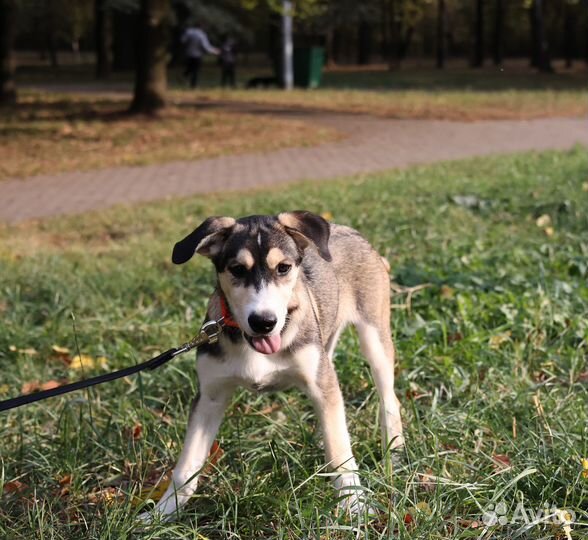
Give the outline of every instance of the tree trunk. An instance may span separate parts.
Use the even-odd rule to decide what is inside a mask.
[[[503,61],[503,39],[504,17],[503,0],[495,0],[494,28],[493,45],[493,61],[495,65],[501,65]]]
[[[139,18],[137,57],[136,62],[134,96],[130,109],[134,113],[152,114],[165,106],[165,94],[167,86],[167,74],[166,70],[167,52],[167,26],[169,10],[169,0],[141,0]]]
[[[14,32],[16,21],[16,0],[0,0],[0,104],[10,104],[16,102],[16,88],[14,78],[14,61],[13,54]]]
[[[359,22],[358,31],[358,40],[357,61],[359,65],[364,65],[369,64],[371,56],[371,41],[372,33],[370,23],[364,20]]]
[[[97,79],[103,79],[108,78],[111,72],[112,60],[112,22],[110,9],[108,5],[108,0],[94,0],[95,28],[95,40],[96,64],[95,75]]]
[[[571,68],[573,64],[573,61],[576,55],[576,34],[574,10],[573,9],[569,2],[565,2],[564,13],[564,50],[565,64],[566,68]]]
[[[440,69],[444,68],[445,62],[445,27],[446,17],[445,0],[437,0],[437,22],[436,45],[436,66]]]
[[[530,67],[538,67],[539,63],[539,51],[537,35],[537,19],[535,13],[535,6],[533,2],[529,9],[529,17],[531,36],[531,44]]]
[[[477,68],[483,66],[484,60],[484,4],[483,0],[476,0],[475,29],[475,38],[474,55],[472,63],[472,67]]]
[[[54,0],[48,0],[46,5],[47,9],[46,14],[46,44],[49,55],[51,68],[56,68],[59,66],[57,48],[57,28],[56,19],[57,17],[55,4]]]
[[[545,33],[543,12],[544,6],[544,0],[534,0],[531,7],[535,30],[534,35],[535,40],[534,47],[534,57],[536,60],[536,67],[543,72],[553,72],[550,59],[549,48]]]

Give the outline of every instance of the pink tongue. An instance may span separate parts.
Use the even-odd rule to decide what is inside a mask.
[[[280,349],[281,343],[281,339],[280,335],[272,335],[274,336],[255,337],[251,339],[253,345],[255,350],[263,354],[271,354],[275,353]]]

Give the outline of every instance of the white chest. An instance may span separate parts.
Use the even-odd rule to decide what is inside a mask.
[[[204,355],[199,359],[198,373],[201,380],[206,379],[217,384],[243,387],[256,391],[265,391],[278,390],[294,387],[303,388],[310,381],[315,379],[320,357],[320,352],[316,346],[310,345],[302,348],[294,353],[282,352],[272,355],[265,355],[257,352],[247,345],[226,347],[226,355],[222,358],[215,358]]]

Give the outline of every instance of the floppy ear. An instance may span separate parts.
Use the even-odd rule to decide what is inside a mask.
[[[304,211],[296,211],[292,212],[281,213],[277,216],[279,223],[283,225],[287,231],[297,244],[303,251],[310,243],[314,244],[322,258],[330,262],[332,258],[328,247],[328,243],[330,235],[330,225],[326,220],[319,216],[310,212]]]
[[[216,255],[220,250],[228,233],[237,221],[233,218],[227,217],[209,217],[200,226],[182,240],[175,244],[172,255],[172,262],[176,264],[182,264],[186,262],[196,253],[209,257]]]

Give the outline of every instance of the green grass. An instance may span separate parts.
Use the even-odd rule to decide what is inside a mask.
[[[242,215],[300,208],[332,213],[335,221],[359,228],[392,263],[395,282],[404,287],[430,284],[412,296],[412,310],[394,310],[393,330],[398,348],[398,393],[402,402],[407,444],[403,461],[390,479],[382,463],[376,419],[377,399],[354,332],[344,333],[336,356],[355,452],[373,503],[382,514],[365,529],[364,538],[477,538],[483,533],[470,522],[481,519],[483,510],[504,501],[511,516],[520,501],[528,511],[553,505],[575,511],[577,522],[588,523],[588,479],[582,477],[581,458],[588,457],[588,236],[588,156],[585,150],[486,158],[324,183],[309,183],[248,195],[213,196],[103,212],[0,230],[0,360],[3,398],[19,393],[24,381],[78,378],[53,356],[51,345],[64,346],[95,357],[105,355],[111,369],[129,365],[186,339],[199,326],[213,281],[212,269],[204,259],[176,268],[169,262],[172,244],[208,215]],[[225,454],[178,522],[136,533],[130,501],[145,481],[172,467],[180,448],[195,384],[193,356],[183,356],[159,371],[1,414],[0,486],[18,479],[26,486],[22,493],[0,494],[0,539],[152,538],[353,538],[348,521],[332,517],[336,502],[324,477],[314,417],[308,401],[296,391],[259,397],[243,391],[232,403],[218,437]],[[536,526],[520,538],[561,538],[562,529]],[[491,529],[495,538],[510,538],[521,523]],[[95,493],[108,488],[114,494],[111,504]],[[587,528],[574,524],[573,538],[585,537]],[[140,438],[131,436],[137,422],[144,426]],[[8,350],[34,348],[37,356]],[[415,513],[413,525],[405,525],[405,515]],[[68,490],[58,482],[72,474]],[[404,304],[406,295],[399,294],[393,303]]]

